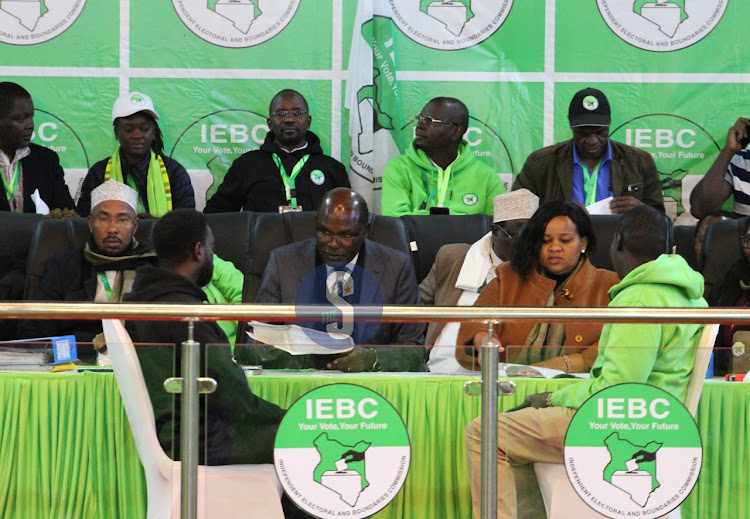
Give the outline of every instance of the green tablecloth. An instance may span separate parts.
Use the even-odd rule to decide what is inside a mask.
[[[0,374],[0,518],[145,518],[146,492],[144,477],[112,373],[86,373],[76,375],[56,374]],[[434,519],[469,519],[471,510],[463,436],[464,425],[479,414],[480,399],[465,396],[461,388],[467,377],[378,375],[356,376],[266,374],[249,378],[254,392],[286,408],[305,391],[332,382],[357,383],[373,389],[389,399],[402,415],[408,427],[412,444],[412,465],[403,491],[377,518]],[[750,479],[747,446],[750,439],[750,384],[707,382],[697,415],[704,443],[704,465],[698,484],[682,509],[683,518],[748,517]],[[503,408],[515,405],[527,394],[555,389],[570,380],[520,380],[518,394],[500,399]]]

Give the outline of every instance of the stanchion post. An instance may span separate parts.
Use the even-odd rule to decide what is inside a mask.
[[[497,519],[497,502],[496,498],[497,486],[497,457],[498,439],[497,435],[498,405],[498,373],[499,351],[498,346],[492,342],[494,322],[490,321],[488,325],[488,338],[486,343],[481,346],[482,354],[482,393],[481,442],[481,519]]]
[[[200,359],[200,344],[194,340],[194,319],[188,322],[188,339],[182,343],[181,358],[181,374],[183,386],[181,404],[180,433],[181,445],[180,449],[181,459],[181,519],[197,519],[198,445],[199,423],[198,382]]]

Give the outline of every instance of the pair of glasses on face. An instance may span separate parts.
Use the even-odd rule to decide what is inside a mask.
[[[278,119],[285,119],[290,116],[294,118],[300,118],[308,114],[307,112],[302,110],[282,110],[271,113],[271,116]]]
[[[452,122],[445,121],[436,119],[431,116],[427,115],[417,115],[414,120],[418,122],[422,122],[426,124],[445,124],[455,126],[460,126],[459,124]]]
[[[135,220],[131,218],[125,217],[120,217],[114,218],[102,216],[97,216],[92,218],[93,223],[96,227],[103,228],[109,227],[113,221],[118,228],[128,228],[133,225]]]
[[[513,240],[515,237],[515,235],[512,235],[500,225],[498,224],[494,224],[494,228],[495,227],[501,231],[509,240]]]
[[[740,237],[739,241],[740,241],[741,246],[744,248],[750,247],[750,235],[747,235]]]
[[[349,246],[359,237],[361,233],[333,233],[328,230],[319,228],[315,230],[318,238],[326,242],[330,242],[334,240],[334,239],[339,243]]]

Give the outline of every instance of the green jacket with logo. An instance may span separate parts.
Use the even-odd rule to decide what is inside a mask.
[[[703,325],[697,324],[659,324],[655,323],[627,324],[605,324],[602,330],[597,358],[592,366],[589,379],[565,387],[551,394],[551,405],[578,409],[588,397],[601,390],[619,383],[646,383],[668,391],[677,398],[684,401],[695,358],[695,348]],[[682,256],[665,254],[634,269],[619,283],[610,288],[611,307],[666,308],[704,308],[708,306],[702,296],[704,288],[703,276],[691,269]]]
[[[430,160],[424,151],[416,148],[413,140],[406,153],[391,160],[386,166],[384,172],[381,205],[382,214],[396,217],[408,214],[429,214],[429,208],[437,206],[438,169]],[[459,144],[458,155],[453,164],[444,206],[448,208],[451,214],[493,214],[493,198],[499,194],[505,193],[505,189],[496,171],[476,158],[466,140]]]

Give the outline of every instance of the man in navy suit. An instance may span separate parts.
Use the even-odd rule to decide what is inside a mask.
[[[334,330],[349,335],[357,346],[349,353],[342,355],[292,355],[273,348],[259,348],[262,365],[273,368],[304,368],[331,369],[349,372],[376,371],[425,371],[424,325],[413,323],[382,323],[357,321],[357,306],[390,304],[401,305],[422,304],[412,262],[407,254],[366,239],[369,229],[369,213],[366,202],[360,195],[348,188],[336,188],[325,194],[317,211],[315,237],[278,248],[272,252],[256,301],[271,304],[330,304],[332,311],[325,313],[317,323],[300,321],[299,325],[323,332]]]
[[[5,195],[0,198],[0,211],[24,212],[31,213],[40,212],[32,198],[33,193],[37,194],[49,209],[74,209],[75,205],[64,180],[64,173],[59,163],[58,155],[53,151],[45,147],[30,143],[34,128],[34,106],[29,92],[19,85],[11,82],[0,82],[0,165]]]

